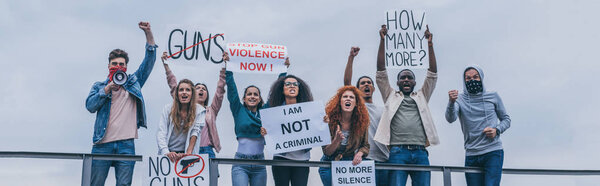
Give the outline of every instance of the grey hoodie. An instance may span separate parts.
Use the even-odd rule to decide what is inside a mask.
[[[511,120],[505,109],[500,97],[496,92],[490,91],[486,91],[484,82],[484,74],[480,67],[474,65],[467,67],[463,73],[463,93],[458,96],[458,98],[454,104],[449,102],[445,114],[446,120],[450,123],[454,122],[459,117],[464,137],[464,147],[466,151],[465,155],[470,156],[481,155],[493,151],[503,149],[499,134],[493,139],[486,137],[483,131],[486,127],[496,128],[500,134],[507,130],[510,126]],[[476,94],[472,94],[467,91],[464,79],[464,72],[472,67],[479,72],[483,87],[483,91]]]

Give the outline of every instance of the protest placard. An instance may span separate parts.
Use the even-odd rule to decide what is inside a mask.
[[[421,10],[410,10],[402,9],[400,10],[391,10],[386,12],[386,25],[388,29],[387,35],[385,37],[385,54],[386,68],[401,69],[427,69],[429,65],[427,37],[426,39],[424,35],[426,28],[426,13]]]
[[[374,161],[363,161],[357,165],[352,165],[352,161],[331,161],[332,169],[332,181],[333,186],[375,186],[375,170]]]
[[[267,150],[272,153],[281,153],[321,146],[330,144],[331,140],[328,125],[327,123],[323,122],[324,112],[324,107],[321,101],[316,101],[312,102],[307,102],[276,107],[261,110],[262,124],[267,131],[267,135],[265,137]]]
[[[221,32],[212,32],[202,31],[193,26],[177,26],[169,25],[166,30],[167,35],[166,50],[168,54],[170,62],[178,63],[201,64],[218,64],[223,62],[222,54],[225,50],[225,35]]]
[[[282,73],[287,71],[287,67],[284,65],[286,57],[288,56],[287,47],[279,45],[252,43],[227,43],[227,51],[229,52],[230,60],[227,64],[227,70],[234,72],[259,73],[277,74]]]
[[[195,154],[186,156],[174,163],[169,160],[166,156],[159,155],[147,156],[143,156],[143,186],[158,186],[169,185],[190,186],[209,185],[209,158],[207,154],[203,154],[197,155]]]

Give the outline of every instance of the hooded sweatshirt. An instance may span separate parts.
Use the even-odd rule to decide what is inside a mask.
[[[465,156],[473,156],[480,155],[497,150],[503,149],[499,134],[505,132],[510,126],[511,120],[505,109],[500,96],[495,91],[486,91],[485,87],[483,70],[479,67],[474,65],[466,68],[464,72],[470,69],[477,70],[481,79],[483,87],[483,91],[476,94],[470,94],[467,90],[463,72],[463,91],[454,103],[449,102],[445,114],[446,119],[450,124],[459,118],[464,137],[464,147],[466,152]],[[486,127],[496,128],[498,135],[493,139],[486,137],[483,131]]]

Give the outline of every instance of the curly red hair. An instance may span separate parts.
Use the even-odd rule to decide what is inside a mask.
[[[353,86],[344,86],[337,90],[336,95],[331,98],[327,104],[325,110],[330,122],[329,123],[329,127],[331,136],[334,137],[337,126],[341,125],[342,111],[341,104],[341,100],[343,93],[347,91],[351,91],[355,95],[356,105],[352,112],[351,121],[351,130],[349,138],[348,145],[347,149],[356,149],[361,143],[361,139],[366,136],[363,136],[368,128],[370,122],[367,108],[364,101],[363,97],[363,93],[357,88]]]

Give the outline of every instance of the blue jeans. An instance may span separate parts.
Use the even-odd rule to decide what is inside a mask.
[[[267,176],[266,169],[264,165],[249,165],[237,164],[232,166],[232,185],[235,186],[266,186]],[[264,154],[250,155],[246,155],[239,153],[235,153],[235,159],[245,159],[264,160]]]
[[[199,147],[199,153],[197,154],[208,154],[209,156],[209,158],[214,158],[216,157],[212,146],[205,146],[203,147]]]
[[[465,166],[478,167],[482,167],[484,170],[483,174],[481,173],[465,173],[466,181],[468,186],[499,186],[500,184],[502,174],[503,160],[504,154],[503,150],[496,150],[485,154],[473,156],[465,156]]]
[[[399,164],[427,165],[429,165],[428,152],[424,146],[410,145],[399,145],[391,147],[388,163]],[[396,171],[391,171],[390,175],[391,177],[390,181],[390,185],[399,186],[405,186],[408,176],[410,175],[412,182],[412,186],[430,186],[430,181],[431,173],[428,171],[402,171],[398,170]]]
[[[324,186],[331,186],[332,184],[332,177],[331,168],[329,167],[320,167],[318,171],[322,182]],[[334,160],[333,158],[329,156],[323,155],[320,161],[325,162],[329,162]],[[349,156],[351,157],[344,157],[338,161],[349,161],[353,160],[353,156]]]
[[[94,186],[103,186],[108,175],[109,170],[111,166],[115,167],[116,186],[131,185],[135,162],[133,161],[120,161],[98,160],[92,160],[91,185]],[[116,154],[135,155],[135,147],[133,138],[126,140],[122,140],[100,144],[93,145],[92,152],[94,154]]]
[[[389,184],[389,177],[391,176],[390,174],[390,170],[383,170],[377,169],[375,170],[376,178],[376,185],[379,186],[388,186]],[[386,162],[374,161],[376,162],[374,163],[388,163]]]

